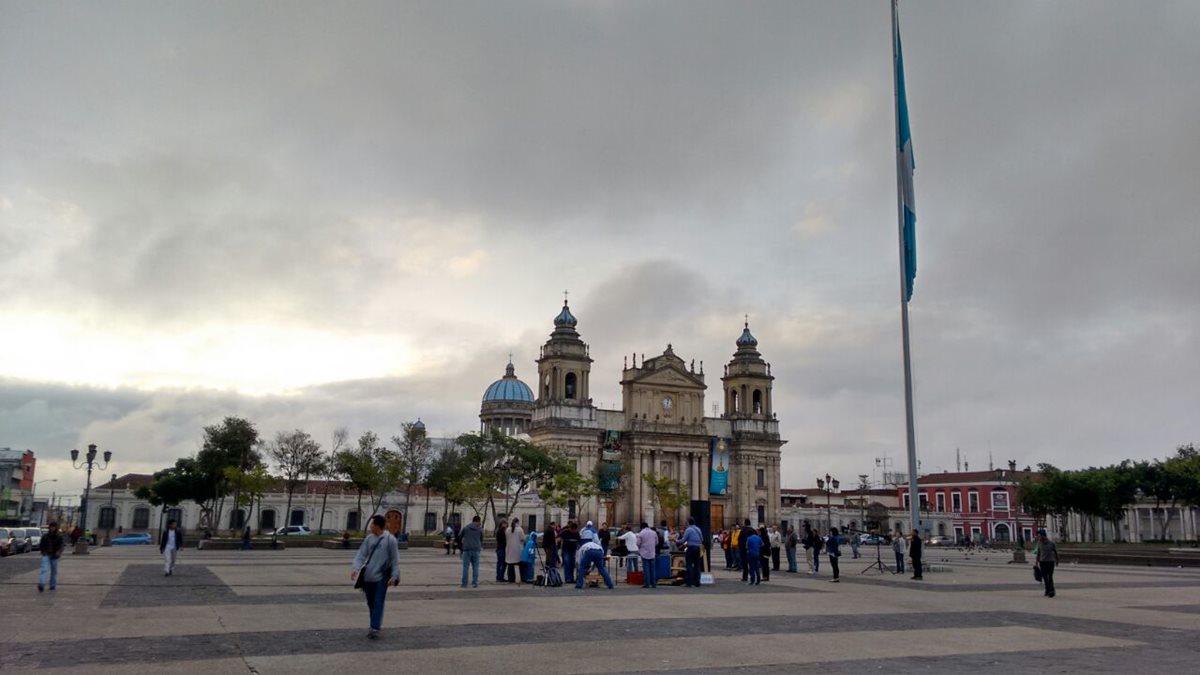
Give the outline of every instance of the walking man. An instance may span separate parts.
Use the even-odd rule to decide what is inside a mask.
[[[637,554],[642,558],[643,578],[643,588],[657,588],[656,569],[656,560],[658,540],[658,533],[644,521],[640,525],[640,529],[636,537]]]
[[[1036,563],[1040,569],[1045,589],[1044,596],[1052,598],[1056,596],[1053,578],[1055,568],[1058,562],[1056,544],[1048,539],[1047,532],[1043,527],[1038,529],[1038,546]]]
[[[785,540],[785,548],[788,565],[787,573],[798,573],[797,562],[797,553],[798,539],[797,534],[793,526],[790,523],[787,528],[787,534]]]
[[[904,565],[904,559],[906,544],[905,538],[901,530],[897,530],[892,541],[892,546],[895,556],[896,563],[895,574],[902,574],[905,572]]]
[[[48,526],[48,533],[41,537],[39,548],[41,553],[41,566],[39,574],[37,587],[39,592],[43,592],[48,580],[50,591],[55,590],[57,584],[58,564],[65,545],[63,534],[59,531],[57,522],[51,521]]]
[[[172,519],[167,522],[167,529],[160,535],[160,552],[163,556],[164,560],[164,576],[171,576],[176,562],[177,552],[182,548],[184,544],[182,531],[178,529],[176,520]]]
[[[860,538],[859,534],[856,530],[852,530],[850,534],[850,544],[852,552],[852,558],[857,560],[860,556],[859,551],[860,542]]]
[[[369,532],[356,555],[351,572],[351,579],[355,581],[361,573],[362,577],[361,587],[365,594],[369,612],[370,628],[367,637],[371,639],[378,639],[382,621],[387,587],[399,585],[398,544],[393,535],[385,529],[386,521],[383,515],[373,515],[368,526]]]
[[[461,588],[466,588],[468,580],[468,568],[472,573],[472,587],[478,589],[480,559],[482,546],[483,534],[480,516],[476,515],[472,520],[462,531],[461,537],[462,541],[462,561]]]
[[[589,528],[585,532],[592,532],[593,536],[585,537],[584,542],[578,550],[580,561],[576,576],[575,589],[582,589],[588,572],[592,566],[595,566],[603,579],[608,589],[612,590],[614,586],[604,563],[604,549],[598,541],[598,536],[594,536],[594,531]],[[592,525],[589,520],[588,526]]]
[[[807,570],[808,575],[814,574],[816,568],[814,566],[814,540],[815,536],[809,523],[805,522],[804,527],[804,533],[802,543],[806,560]]]
[[[694,517],[688,517],[688,526],[677,540],[677,545],[685,549],[685,586],[690,587],[700,587],[701,548],[703,544],[703,533],[696,524]]]
[[[913,569],[913,575],[910,579],[917,580],[923,580],[922,571],[922,541],[918,528],[913,528],[909,548],[909,556],[911,560]]]

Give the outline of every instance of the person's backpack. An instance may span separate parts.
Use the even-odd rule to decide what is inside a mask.
[[[563,584],[563,580],[561,575],[556,567],[551,567],[546,569],[544,584],[548,587],[561,587]]]

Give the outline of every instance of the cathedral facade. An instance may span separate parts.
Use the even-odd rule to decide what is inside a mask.
[[[533,443],[575,459],[578,472],[595,478],[600,494],[571,509],[582,517],[613,523],[656,521],[662,516],[643,477],[651,474],[679,480],[693,500],[709,501],[713,530],[750,518],[753,523],[775,523],[779,520],[781,440],[773,404],[771,367],[762,357],[747,322],[721,378],[721,416],[705,416],[706,377],[702,361],[699,369],[676,354],[670,344],[660,356],[626,359],[621,375],[622,409],[613,411],[596,407],[590,397],[591,365],[590,349],[577,330],[578,322],[565,301],[548,341],[540,348],[532,407],[524,383],[518,388],[511,362],[503,379],[489,387],[481,413],[481,428],[523,429]],[[677,522],[688,515],[689,505],[682,506],[675,515]],[[497,400],[499,391],[510,392],[513,400]]]

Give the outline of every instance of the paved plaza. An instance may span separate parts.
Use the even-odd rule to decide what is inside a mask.
[[[895,575],[859,574],[873,558],[843,559],[843,583],[831,584],[824,566],[819,577],[775,573],[760,587],[746,588],[735,573],[716,570],[716,584],[699,590],[667,587],[652,591],[620,584],[616,590],[519,587],[494,582],[494,554],[486,552],[480,589],[459,589],[459,560],[432,549],[402,551],[402,586],[389,592],[382,640],[368,642],[366,605],[348,578],[353,552],[306,549],[283,551],[185,551],[172,578],[163,577],[156,546],[93,549],[91,556],[63,555],[57,592],[37,593],[35,553],[0,559],[0,670],[90,673],[335,673],[346,667],[358,672],[467,673],[750,672],[760,673],[969,672],[1194,672],[1200,657],[1200,570],[1067,565],[1056,574],[1058,598],[1045,599],[1028,566],[1004,564],[1005,555],[935,551],[930,561],[949,570],[927,574],[923,583]]]

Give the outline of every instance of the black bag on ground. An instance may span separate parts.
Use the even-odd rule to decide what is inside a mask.
[[[563,584],[563,579],[556,566],[545,569],[545,585],[548,587],[561,587]]]
[[[1039,565],[1033,565],[1033,575],[1036,582],[1041,583],[1043,580],[1042,572]]]

